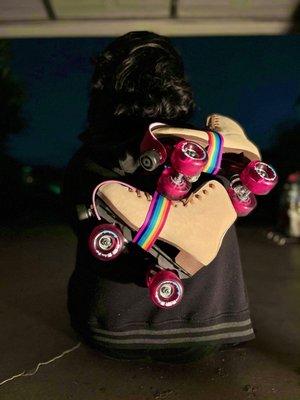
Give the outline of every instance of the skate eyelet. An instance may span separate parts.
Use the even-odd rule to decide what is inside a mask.
[[[201,196],[198,194],[196,194],[195,197],[197,199],[201,199]]]
[[[150,194],[151,193],[145,192],[144,193],[144,194],[146,198],[147,201],[151,201],[152,197]]]
[[[209,186],[211,189],[215,189],[215,185],[212,183],[210,183]]]
[[[205,195],[208,195],[208,191],[205,189],[203,191],[202,189],[202,193]]]

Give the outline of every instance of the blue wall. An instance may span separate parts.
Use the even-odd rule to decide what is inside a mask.
[[[201,122],[206,114],[216,112],[234,117],[245,127],[251,139],[264,149],[269,147],[276,134],[276,126],[284,120],[290,125],[296,118],[293,105],[300,92],[300,37],[294,36],[276,37],[228,37],[174,38],[173,42],[183,57],[187,73],[194,90],[198,107],[195,123]],[[11,46],[13,55],[12,66],[14,73],[26,85],[27,101],[23,112],[29,124],[23,134],[10,138],[10,153],[22,162],[30,164],[48,164],[63,167],[79,145],[77,135],[84,128],[88,101],[88,90],[92,69],[89,60],[92,55],[98,54],[112,39],[106,38],[93,38],[75,39],[33,39],[11,40]]]

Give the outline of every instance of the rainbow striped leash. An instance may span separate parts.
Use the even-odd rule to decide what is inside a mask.
[[[207,150],[208,156],[208,161],[203,170],[203,172],[215,175],[216,174],[217,174],[220,168],[221,164],[222,157],[223,145],[224,140],[222,135],[219,133],[215,131],[207,131],[207,133],[209,137],[209,142]]]
[[[155,192],[152,199],[146,218],[143,224],[139,230],[133,240],[133,242],[137,244],[145,250],[147,251],[151,248],[158,237],[166,222],[170,209],[171,201],[157,192]]]

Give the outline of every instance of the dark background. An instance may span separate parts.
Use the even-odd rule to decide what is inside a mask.
[[[263,149],[269,149],[276,137],[278,126],[284,121],[290,126],[300,115],[295,114],[294,103],[300,92],[300,37],[294,36],[266,37],[227,37],[173,38],[172,41],[183,57],[188,77],[193,87],[198,107],[194,122],[199,125],[206,114],[216,112],[231,116],[239,121],[245,128],[249,136],[253,140]],[[12,71],[24,84],[27,95],[24,112],[28,125],[23,134],[11,139],[9,153],[22,162],[37,165],[43,164],[64,167],[78,146],[77,134],[84,128],[88,101],[88,91],[92,70],[89,57],[100,53],[113,38],[55,39],[18,39],[11,41],[12,63]]]
[[[1,190],[3,194],[1,201],[5,219],[31,222],[48,217],[63,216],[60,195],[64,168],[80,144],[77,136],[84,129],[88,104],[89,85],[93,69],[90,59],[101,52],[113,38],[55,38],[51,39],[16,39],[8,41],[7,46],[10,56],[10,67],[12,75],[24,92],[24,99],[21,111],[25,124],[17,135],[9,134],[1,151]],[[214,112],[230,116],[240,122],[249,136],[262,150],[264,161],[269,162],[278,170],[280,182],[276,190],[266,197],[260,197],[258,209],[245,219],[248,223],[256,219],[276,225],[280,192],[288,174],[299,169],[300,95],[300,36],[283,36],[211,37],[188,37],[171,39],[183,58],[188,78],[192,84],[197,104],[197,110],[192,122],[199,127],[203,124],[206,115]]]

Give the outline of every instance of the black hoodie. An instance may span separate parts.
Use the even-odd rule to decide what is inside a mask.
[[[96,221],[90,220],[79,222],[76,209],[77,204],[90,205],[92,192],[95,186],[104,180],[117,177],[115,170],[120,172],[119,159],[124,158],[127,151],[135,155],[137,139],[117,143],[109,142],[110,132],[107,132],[105,143],[96,136],[87,138],[84,143],[71,160],[65,172],[64,191],[66,210],[71,224],[78,238],[78,242],[75,269],[69,281],[68,294],[68,307],[73,328],[92,344],[100,348],[121,349],[167,349],[209,343],[235,343],[252,339],[254,335],[249,314],[248,302],[243,277],[236,234],[233,225],[227,232],[217,256],[210,264],[199,271],[191,278],[183,280],[185,292],[182,301],[176,307],[167,310],[158,308],[151,302],[147,288],[144,284],[145,271],[147,267],[145,253],[135,247],[130,248],[129,252],[120,255],[115,261],[101,262],[91,255],[87,246],[87,239]],[[127,173],[117,179],[127,182],[142,190],[155,191],[156,176],[145,176],[139,167],[132,173]],[[124,133],[124,137],[133,133],[127,129]]]

